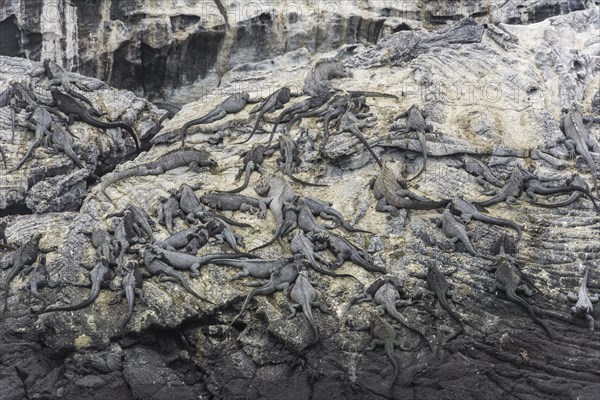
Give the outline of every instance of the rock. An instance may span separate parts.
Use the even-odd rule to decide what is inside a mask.
[[[536,207],[523,196],[513,205],[498,204],[486,210],[491,216],[509,219],[524,227],[517,258],[522,274],[535,284],[535,292],[525,300],[552,331],[555,341],[550,340],[527,312],[501,295],[488,292],[494,277],[483,268],[491,263],[468,254],[460,243],[454,247],[438,226],[440,211],[401,210],[397,216],[377,212],[369,181],[380,172],[364,147],[333,124],[325,159],[317,155],[322,141],[322,121],[307,117],[288,133],[300,142],[298,175],[304,179],[327,183],[329,187],[308,187],[292,183],[293,193],[332,202],[348,222],[376,234],[350,233],[338,228],[330,231],[375,254],[373,262],[404,283],[403,299],[416,302],[397,311],[432,342],[435,352],[415,333],[390,317],[399,346],[394,353],[400,372],[397,382],[392,382],[393,368],[382,348],[364,351],[371,341],[369,332],[349,329],[364,327],[376,305],[366,301],[346,310],[349,301],[381,276],[348,261],[334,271],[357,278],[337,278],[309,272],[331,315],[313,312],[322,341],[312,344],[313,333],[303,314],[288,320],[289,298],[285,291],[254,297],[241,318],[230,325],[251,289],[245,285],[254,279],[230,280],[239,269],[215,265],[202,266],[197,277],[184,270],[178,271],[191,288],[215,304],[195,298],[177,283],[144,276],[145,305],[136,298],[132,318],[120,332],[127,304],[111,305],[115,293],[104,287],[93,305],[77,311],[33,315],[21,289],[27,288],[28,276],[16,276],[9,285],[8,310],[0,320],[1,396],[9,398],[228,398],[329,398],[362,399],[455,397],[469,399],[513,397],[530,398],[571,397],[591,400],[600,388],[596,365],[600,354],[583,321],[571,317],[564,293],[580,287],[582,262],[590,265],[590,293],[597,292],[598,217],[587,199],[559,209]],[[548,18],[541,22],[510,27],[519,40],[504,48],[469,20],[428,32],[398,31],[376,44],[334,50],[323,57],[349,51],[345,61],[354,76],[335,80],[339,89],[387,92],[399,98],[366,97],[374,127],[363,129],[366,138],[385,161],[400,160],[392,169],[399,175],[414,172],[423,160],[417,138],[412,134],[389,136],[394,117],[414,104],[426,111],[436,133],[426,136],[430,155],[426,172],[406,185],[416,193],[434,199],[452,198],[457,192],[474,201],[487,199],[475,178],[463,169],[461,158],[471,153],[503,177],[517,165],[564,181],[578,170],[576,162],[567,158],[558,123],[562,104],[575,99],[589,113],[598,90],[597,69],[595,33],[600,23],[600,14],[596,8]],[[190,136],[188,146],[209,151],[220,167],[195,171],[186,166],[161,173],[129,177],[111,186],[114,203],[100,196],[98,184],[85,179],[87,172],[75,169],[69,161],[37,150],[34,165],[6,195],[7,244],[17,246],[39,231],[51,280],[65,283],[63,287],[39,289],[50,304],[76,304],[88,297],[90,289],[72,285],[86,283],[99,255],[89,239],[94,228],[115,229],[122,217],[116,215],[132,204],[140,206],[154,223],[153,236],[162,241],[170,235],[156,220],[161,197],[185,184],[196,186],[195,195],[233,187],[242,152],[266,137],[261,131],[246,145],[237,144],[257,118],[247,106],[243,111],[198,128]],[[263,83],[262,88],[277,89],[286,84],[299,89],[316,58],[308,51],[297,51],[232,70],[230,77]],[[424,281],[414,276],[432,260],[445,271],[457,270],[448,280],[461,302],[449,304],[466,325],[464,334],[447,341],[459,326],[434,300]],[[110,107],[112,89],[103,88],[93,94],[104,103],[110,115],[150,126],[155,109],[127,92]],[[225,79],[219,92],[187,105],[158,134],[175,131],[189,120],[210,111],[226,96],[241,89]],[[271,212],[265,219],[238,211],[222,213],[251,227],[234,227],[250,247],[269,238],[276,224]],[[95,156],[108,167],[131,157],[108,150],[109,139],[80,123],[72,128],[88,146],[94,145],[97,152],[85,150],[86,166]],[[471,221],[467,226],[476,249],[486,255],[506,228]],[[118,169],[140,165],[180,146],[176,143],[144,147],[143,153]],[[270,174],[280,174],[277,156],[268,156],[261,167],[264,177],[252,176],[244,195],[257,196],[252,189]],[[146,46],[168,46],[169,24],[155,20],[156,35],[145,37]],[[259,254],[270,259],[291,253],[285,240],[281,248],[276,243]],[[148,243],[133,243],[122,267],[138,259]],[[10,59],[21,75],[30,76],[38,64]],[[115,43],[130,37],[125,22],[115,24]],[[231,251],[226,244],[210,243],[199,254]],[[465,11],[446,8],[437,14],[442,22]],[[279,111],[266,114],[261,128],[268,133]],[[13,252],[0,246],[2,267]],[[174,24],[179,28],[196,24],[180,17]],[[1,145],[11,144],[5,128],[0,131]],[[175,229],[187,228],[186,222],[177,216]],[[332,263],[334,257],[325,250],[318,253]],[[9,269],[0,270],[0,282],[5,282]],[[3,125],[10,118],[5,109],[0,115]],[[218,143],[207,142],[204,135],[218,137]],[[118,287],[123,277],[116,274],[112,284]],[[292,98],[287,107],[306,98]],[[318,215],[317,223],[330,224]]]

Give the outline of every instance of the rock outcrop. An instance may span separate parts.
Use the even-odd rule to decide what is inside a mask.
[[[255,297],[239,320],[230,326],[250,288],[229,279],[239,270],[213,262],[201,267],[198,276],[179,271],[191,288],[211,302],[196,298],[181,285],[153,277],[144,279],[145,304],[136,301],[132,319],[120,330],[128,305],[110,305],[114,293],[104,288],[91,306],[75,311],[34,314],[42,306],[19,291],[26,286],[26,277],[15,277],[8,292],[8,311],[1,316],[1,398],[93,398],[344,399],[519,398],[594,399],[600,388],[598,333],[588,332],[586,322],[572,317],[566,293],[580,287],[584,263],[590,267],[589,293],[598,292],[598,217],[591,202],[583,198],[564,208],[540,208],[523,195],[512,205],[504,203],[488,207],[488,215],[513,221],[524,229],[515,260],[534,293],[526,301],[551,332],[552,340],[525,309],[490,290],[495,280],[488,259],[471,255],[458,241],[454,249],[438,225],[442,210],[401,210],[393,214],[378,212],[369,181],[381,171],[355,135],[331,124],[329,143],[323,143],[323,121],[307,116],[288,132],[298,145],[300,165],[293,171],[300,179],[330,185],[312,188],[291,182],[295,194],[330,201],[349,222],[374,234],[332,230],[366,251],[365,257],[403,284],[400,294],[408,305],[399,309],[402,317],[424,334],[434,351],[416,334],[388,316],[383,317],[397,332],[398,379],[392,383],[394,369],[381,347],[366,353],[372,336],[350,328],[367,324],[375,304],[367,302],[346,308],[350,300],[382,275],[347,262],[333,272],[352,277],[334,277],[308,271],[329,313],[313,312],[321,341],[313,344],[314,330],[302,315],[287,320],[290,300],[284,293]],[[576,173],[592,182],[584,163],[570,160],[560,127],[561,109],[575,102],[592,114],[600,86],[599,9],[594,7],[530,24],[508,26],[506,41],[495,40],[485,27],[467,18],[437,31],[399,31],[372,45],[345,46],[325,55],[339,55],[349,74],[330,83],[339,93],[370,90],[398,97],[366,97],[362,133],[377,155],[400,176],[413,176],[423,162],[417,133],[399,134],[405,120],[394,117],[417,104],[434,130],[426,135],[429,162],[421,177],[408,183],[409,190],[433,200],[449,199],[459,194],[472,201],[488,200],[476,178],[462,167],[465,153],[487,163],[501,180],[516,171],[562,182]],[[77,304],[86,298],[89,292],[69,283],[85,283],[99,256],[88,235],[97,228],[115,231],[122,218],[113,215],[137,204],[155,221],[152,232],[158,242],[170,235],[157,221],[161,200],[187,183],[197,195],[237,187],[234,177],[241,165],[240,152],[265,139],[279,111],[265,114],[265,123],[250,142],[238,145],[250,133],[256,117],[249,105],[243,111],[188,130],[187,146],[208,151],[220,166],[195,170],[187,167],[119,180],[106,189],[111,201],[105,198],[97,184],[87,188],[77,187],[73,169],[41,181],[22,196],[38,214],[5,216],[8,244],[21,243],[39,231],[51,282],[65,282],[61,287],[40,290],[50,303]],[[246,90],[252,99],[263,98],[285,84],[300,95],[305,77],[319,57],[300,49],[277,56],[272,61],[241,64],[224,75],[220,90],[186,106],[156,134],[177,133],[186,122],[210,112],[228,95]],[[450,304],[465,325],[465,332],[448,342],[459,326],[433,300],[423,281],[412,275],[423,272],[430,261],[455,272],[448,280],[459,302]],[[222,211],[224,216],[251,226],[232,228],[243,235],[247,250],[263,244],[277,226],[273,214],[264,219],[250,213]],[[514,236],[510,229],[473,220],[467,226],[476,251],[493,259],[494,246],[503,233]],[[69,185],[87,194],[79,209],[60,208],[60,197],[52,196],[53,185]],[[175,138],[172,144],[157,144],[115,171],[141,165],[181,146]],[[251,175],[251,188],[273,174],[286,180],[276,156],[265,157],[261,177]],[[266,260],[291,255],[291,246],[283,241],[256,252]],[[143,238],[125,256],[125,261],[139,260],[148,249]],[[198,254],[231,252],[228,245],[211,240]],[[81,124],[82,133],[93,143],[102,133]],[[600,125],[593,121],[586,126],[595,138],[600,132]],[[188,227],[183,218],[175,218],[175,231]],[[7,264],[11,252],[2,248],[2,264]],[[326,251],[317,253],[333,264],[336,260]],[[7,146],[6,129],[1,130],[0,145]],[[37,64],[25,63],[22,71],[34,70]],[[307,99],[292,98],[286,108]],[[250,187],[242,193],[258,197]],[[129,104],[144,103],[132,97]]]

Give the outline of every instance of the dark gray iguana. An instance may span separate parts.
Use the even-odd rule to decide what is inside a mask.
[[[575,202],[583,196],[585,192],[580,190],[576,190],[571,192],[569,198],[563,201],[552,203],[545,203],[534,201],[530,203],[541,207],[550,208],[557,208],[566,207],[571,204]],[[575,174],[566,181],[565,185],[577,187],[589,192],[589,187],[586,181],[577,174]],[[592,201],[597,211],[598,209],[594,200]]]
[[[600,212],[600,210],[597,205],[595,199],[586,187],[588,186],[581,178],[575,175],[576,176],[571,177],[564,186],[557,186],[553,187],[544,185],[538,177],[528,179],[525,183],[524,191],[534,204],[538,204],[538,195],[545,195],[543,196],[551,195],[564,194],[576,192],[580,192],[580,196],[585,195],[593,204],[596,212]],[[570,183],[575,181],[575,185]]]
[[[429,289],[434,292],[436,298],[440,305],[459,325],[460,329],[449,337],[446,341],[449,341],[457,337],[464,332],[465,327],[463,322],[456,312],[451,309],[446,298],[450,298],[455,301],[446,277],[447,275],[451,275],[454,271],[447,273],[442,273],[434,261],[429,261],[427,264],[428,270],[426,274],[413,274],[413,276],[423,279],[426,279]]]
[[[231,190],[223,191],[218,192],[225,193],[238,193],[242,191],[247,188],[251,174],[255,171],[261,172],[259,171],[264,161],[264,157],[266,149],[264,145],[260,144],[255,144],[249,151],[244,154],[243,160],[243,166],[239,170],[235,178],[237,181],[244,174],[244,180],[243,184],[239,187]]]
[[[128,124],[121,122],[103,122],[93,117],[85,107],[81,105],[78,101],[69,95],[61,92],[55,89],[51,89],[52,97],[57,108],[69,117],[70,124],[74,118],[82,121],[92,126],[103,129],[122,128],[128,132],[134,141],[136,148],[136,152],[140,151],[138,139],[133,128]]]
[[[594,319],[592,315],[593,311],[593,303],[597,303],[600,299],[598,293],[590,297],[587,293],[587,284],[589,271],[589,267],[586,265],[582,282],[577,295],[571,292],[567,293],[567,298],[572,302],[576,302],[575,306],[571,307],[570,312],[573,316],[588,320],[588,328],[592,333],[594,330]]]
[[[378,312],[382,314],[385,312],[395,319],[408,329],[419,335],[428,345],[432,352],[434,352],[433,345],[427,338],[424,333],[407,322],[400,314],[397,309],[397,306],[411,305],[412,301],[401,300],[399,292],[395,285],[389,281],[387,281],[378,289],[373,297],[374,300],[377,305]]]
[[[290,319],[294,317],[298,308],[302,308],[303,311],[314,333],[314,339],[312,343],[315,343],[319,341],[319,332],[316,326],[313,314],[313,307],[317,308],[324,313],[329,313],[324,303],[318,300],[318,293],[314,288],[311,282],[309,281],[306,269],[301,269],[298,276],[295,281],[289,292],[289,297],[292,303],[290,307],[291,314],[287,317]]]
[[[524,284],[522,274],[514,264],[510,256],[505,253],[503,244],[500,247],[500,253],[496,258],[496,263],[487,269],[491,271],[495,270],[495,281],[491,289],[492,294],[498,291],[504,291],[508,300],[518,305],[526,310],[536,324],[542,327],[552,341],[553,339],[552,335],[545,323],[538,319],[530,305],[516,293],[521,290],[527,297],[532,295],[531,290]]]
[[[503,187],[501,189],[495,190],[496,195],[488,200],[474,203],[477,206],[486,207],[500,203],[504,201],[511,205],[516,203],[516,199],[521,195],[523,191],[525,178],[520,167],[516,166],[513,170],[510,176]]]
[[[201,167],[216,167],[217,163],[208,152],[201,150],[197,150],[179,149],[162,155],[156,160],[136,165],[130,168],[114,172],[109,176],[104,176],[101,183],[101,191],[109,200],[110,198],[106,193],[106,188],[120,180],[136,176],[160,175],[167,171],[177,168],[188,166],[195,172],[199,172]]]
[[[288,103],[291,97],[291,93],[289,87],[284,86],[279,89],[271,94],[254,109],[251,113],[258,113],[256,121],[249,137],[243,141],[236,144],[242,144],[247,142],[252,138],[265,114],[282,108],[284,104]]]
[[[33,123],[30,128],[35,131],[35,137],[33,143],[29,147],[25,155],[17,165],[9,170],[9,172],[13,172],[19,169],[27,160],[32,154],[35,148],[39,147],[42,144],[44,136],[51,126],[52,122],[52,117],[48,111],[43,107],[39,106],[33,112],[30,118]]]
[[[218,194],[205,194],[200,197],[201,202],[213,210],[228,211],[237,211],[253,213],[258,213],[258,218],[266,218],[267,212],[267,207],[270,202],[270,198],[257,198],[236,194],[220,193]]]
[[[72,160],[75,165],[81,169],[86,169],[73,149],[73,141],[70,133],[61,127],[60,124],[53,122],[51,126],[50,134],[46,136],[46,146],[52,148],[55,152],[61,151]],[[90,172],[90,176],[100,182],[100,177],[96,176],[94,173]]]
[[[160,260],[160,256],[151,251],[151,247],[146,247],[140,255],[140,256],[144,261],[146,268],[150,274],[158,276],[160,282],[171,281],[176,283],[183,287],[188,293],[201,300],[212,304],[212,302],[206,298],[200,295],[192,289],[188,282],[173,268]]]
[[[456,213],[459,213],[464,222],[467,223],[472,219],[474,219],[482,222],[496,225],[509,227],[515,230],[517,234],[517,241],[519,241],[522,235],[522,230],[521,226],[511,221],[504,219],[492,217],[478,210],[474,205],[467,201],[458,193],[453,199],[451,205],[451,210]]]
[[[426,167],[428,154],[427,144],[425,136],[425,132],[433,132],[433,125],[425,123],[425,116],[415,104],[406,111],[395,117],[395,120],[402,118],[406,118],[406,124],[404,128],[397,130],[404,133],[408,133],[415,131],[417,134],[418,139],[421,145],[421,150],[423,157],[423,163],[416,175],[406,181],[414,180],[423,173]]]
[[[54,282],[50,281],[50,278],[46,264],[46,257],[43,253],[39,257],[38,265],[34,268],[30,275],[28,285],[27,291],[29,296],[34,298],[42,302],[42,307],[45,307],[47,303],[46,299],[39,293],[39,290],[46,287],[51,288],[55,288],[60,286],[60,282]]]
[[[4,294],[5,298],[3,312],[6,313],[8,306],[8,301],[10,284],[15,277],[28,265],[32,265],[37,260],[39,251],[39,244],[42,234],[40,233],[34,233],[31,238],[31,239],[24,243],[14,252],[9,256],[7,264],[2,268],[6,269],[12,267],[7,275],[4,286]]]
[[[245,107],[249,100],[249,94],[246,92],[238,92],[240,93],[235,93],[229,96],[214,109],[208,113],[196,119],[186,122],[181,129],[180,138],[181,136],[182,148],[185,144],[185,138],[187,130],[192,126],[201,124],[205,124],[213,122],[223,118],[229,114],[234,114],[241,111]]]
[[[279,159],[280,165],[280,169],[292,180],[303,185],[315,187],[326,187],[330,185],[308,182],[300,179],[293,175],[292,170],[293,163],[299,163],[300,159],[298,156],[298,148],[295,142],[286,134],[282,134],[280,137],[280,150],[281,158]]]
[[[241,259],[225,258],[212,260],[211,263],[217,265],[241,268],[241,271],[235,274],[230,280],[236,280],[245,277],[251,276],[255,278],[268,279],[273,272],[282,268],[293,261],[293,258],[289,257],[282,257],[270,260],[260,259]]]
[[[375,209],[380,212],[388,212],[393,216],[397,216],[400,209],[431,210],[446,207],[450,202],[450,200],[435,201],[416,194],[408,189],[406,183],[395,175],[388,164],[382,167],[381,172],[369,183],[377,202]]]
[[[286,292],[290,286],[298,277],[300,268],[307,262],[303,260],[294,260],[294,261],[275,271],[271,275],[269,280],[265,285],[261,282],[254,284],[247,283],[248,286],[259,286],[251,291],[247,296],[238,315],[231,321],[230,325],[233,325],[243,314],[246,310],[250,301],[257,295],[268,295],[278,291]]]
[[[579,153],[585,161],[591,171],[594,190],[597,197],[600,196],[597,185],[597,170],[596,165],[589,151],[589,147],[596,153],[600,152],[600,147],[597,140],[590,134],[584,124],[588,119],[584,117],[581,105],[573,103],[569,109],[563,109],[563,114],[560,120],[560,128],[566,138],[565,144],[569,152],[570,157],[574,158],[576,153]]]
[[[159,224],[164,225],[169,233],[172,234],[175,232],[173,230],[174,218],[178,216],[184,217],[180,207],[176,192],[171,192],[168,198],[162,198],[161,204],[158,209],[158,220]]]
[[[304,201],[313,214],[314,216],[318,216],[324,219],[333,221],[342,227],[349,232],[374,233],[369,231],[356,228],[353,227],[346,222],[341,213],[332,207],[332,203],[321,200],[311,197],[304,197]]]
[[[142,304],[146,303],[142,289],[143,285],[143,278],[137,263],[137,261],[129,264],[129,270],[123,277],[121,283],[122,289],[117,292],[114,300],[110,304],[112,305],[119,304],[121,301],[124,294],[126,296],[128,309],[127,315],[121,324],[121,332],[124,334],[125,327],[130,320],[133,314],[135,301],[136,296],[139,297]]]
[[[453,245],[458,241],[462,242],[465,248],[471,255],[489,260],[493,260],[493,258],[479,253],[475,249],[471,241],[472,232],[468,232],[465,227],[451,212],[449,208],[447,208],[443,211],[442,218],[442,229],[447,238],[449,238]]]
[[[316,62],[312,69],[308,72],[304,82],[303,91],[306,95],[315,96],[324,92],[328,92],[332,89],[330,81],[335,78],[351,77],[352,75],[342,64],[341,60],[333,58],[325,58]]]
[[[320,249],[328,248],[336,258],[336,267],[340,267],[347,260],[348,260],[370,272],[386,273],[385,268],[374,265],[366,251],[359,249],[353,244],[346,239],[340,236],[321,231],[314,234],[313,239],[315,242],[315,248]]]
[[[92,304],[99,295],[101,288],[109,286],[113,278],[113,274],[109,266],[108,260],[105,258],[101,258],[92,269],[89,275],[91,286],[91,291],[87,299],[80,303],[74,305],[45,308],[39,311],[38,314],[61,311],[72,311],[84,308]],[[90,285],[84,285],[71,283],[71,285],[80,286],[90,286]]]
[[[499,178],[497,178],[488,166],[479,160],[470,156],[466,155],[462,159],[465,171],[475,176],[478,183],[483,186],[487,186],[490,184],[500,188],[504,186],[505,182]]]
[[[353,103],[351,105],[341,117],[339,127],[341,132],[347,131],[351,133],[365,146],[379,166],[383,168],[383,165],[380,159],[374,151],[371,146],[365,138],[360,129],[364,127],[371,127],[375,126],[375,123],[369,123],[360,120],[355,113],[355,109]]]

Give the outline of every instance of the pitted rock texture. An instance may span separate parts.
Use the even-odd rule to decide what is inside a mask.
[[[237,269],[210,264],[201,268],[199,278],[180,271],[193,288],[215,304],[199,301],[173,282],[145,279],[146,306],[136,301],[134,313],[123,334],[118,330],[128,306],[109,304],[115,294],[105,288],[90,307],[72,312],[47,313],[36,318],[19,289],[26,285],[26,277],[18,277],[10,284],[9,311],[2,316],[1,387],[10,387],[6,395],[34,398],[114,398],[317,399],[407,399],[462,398],[595,399],[600,388],[598,332],[588,332],[585,321],[572,318],[565,293],[579,289],[583,262],[590,266],[589,292],[597,294],[600,283],[598,266],[599,218],[588,200],[580,200],[567,208],[543,209],[530,204],[524,194],[515,205],[499,204],[488,208],[489,215],[509,219],[524,227],[516,258],[525,276],[534,283],[534,294],[526,300],[553,333],[553,342],[524,310],[500,294],[489,293],[495,276],[484,269],[491,262],[468,254],[459,242],[454,250],[437,224],[442,216],[436,211],[403,210],[396,216],[378,212],[368,183],[380,170],[355,137],[331,127],[332,136],[321,157],[322,121],[307,117],[289,133],[299,143],[301,163],[295,174],[306,180],[330,184],[325,189],[292,184],[295,194],[330,200],[348,221],[375,234],[336,232],[369,251],[375,263],[400,279],[415,304],[398,308],[402,316],[431,340],[435,353],[414,333],[385,316],[397,331],[399,378],[392,384],[393,368],[381,347],[365,352],[371,340],[370,334],[348,328],[366,323],[374,303],[357,304],[346,312],[348,301],[380,276],[348,262],[334,272],[351,274],[360,281],[308,272],[330,313],[313,312],[322,341],[311,346],[312,330],[302,314],[287,320],[290,302],[284,293],[256,297],[242,317],[230,326],[250,288],[231,278]],[[366,99],[374,126],[362,131],[377,153],[399,174],[413,175],[422,161],[416,136],[395,134],[390,128],[398,114],[415,104],[426,111],[435,133],[426,136],[430,150],[427,170],[408,188],[431,199],[449,198],[460,192],[469,200],[487,200],[475,178],[461,167],[465,152],[485,162],[503,178],[518,165],[539,175],[564,180],[576,172],[591,182],[583,163],[569,160],[558,123],[562,106],[576,100],[590,114],[600,83],[597,33],[600,26],[598,7],[521,26],[509,26],[519,41],[505,48],[468,20],[434,32],[398,32],[375,45],[341,49],[327,55],[346,53],[344,63],[354,76],[333,81],[339,90],[366,90],[396,94],[398,99],[378,97]],[[97,258],[87,233],[97,226],[112,230],[119,219],[110,215],[132,204],[138,204],[156,221],[160,198],[184,184],[197,185],[196,194],[233,188],[241,151],[264,140],[277,113],[268,114],[256,137],[244,145],[235,144],[249,134],[255,118],[249,105],[243,111],[210,124],[197,126],[188,131],[188,146],[209,151],[220,166],[195,172],[185,167],[157,175],[127,178],[107,188],[113,204],[100,195],[99,185],[90,188],[80,210],[8,217],[8,243],[21,242],[40,231],[52,281],[84,283]],[[298,50],[274,59],[275,73],[264,73],[261,62],[230,71],[224,78],[222,91],[185,106],[157,135],[178,130],[186,121],[206,114],[231,93],[246,89],[253,98],[262,97],[285,84],[300,92],[305,76],[317,58]],[[444,271],[457,269],[448,279],[459,302],[450,304],[466,325],[466,332],[450,342],[446,340],[458,327],[414,273],[423,271],[427,260],[437,260]],[[248,249],[260,245],[270,236],[276,222],[270,213],[266,219],[235,211],[222,214],[252,226],[234,229],[243,235]],[[467,225],[476,249],[486,255],[505,228],[473,221]],[[70,304],[84,300],[89,290],[67,284],[41,292],[51,303]],[[142,164],[180,146],[178,142],[151,148],[123,167]],[[266,259],[291,254],[286,242],[282,248],[275,244],[257,253]],[[266,159],[262,173],[281,175],[275,155]],[[199,254],[229,251],[226,245],[209,244]],[[257,197],[252,189],[262,178],[254,174],[244,194]],[[168,237],[166,229],[155,222],[154,233],[158,240]],[[546,159],[565,166],[560,170],[534,154],[544,149]],[[586,126],[597,138],[600,125],[592,122]],[[188,227],[179,217],[175,229]],[[464,93],[450,92],[461,83]],[[11,252],[2,251],[3,263]],[[125,258],[137,259],[136,251]]]

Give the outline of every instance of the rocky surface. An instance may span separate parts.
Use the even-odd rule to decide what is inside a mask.
[[[299,178],[330,185],[319,189],[292,184],[296,194],[328,200],[351,222],[375,234],[336,232],[369,251],[374,262],[401,280],[415,305],[400,308],[401,314],[433,343],[434,353],[417,335],[388,318],[397,330],[399,377],[392,383],[393,369],[382,348],[364,352],[372,339],[367,332],[353,331],[344,323],[347,317],[356,327],[367,322],[374,303],[358,304],[346,313],[348,301],[380,276],[347,262],[335,272],[353,274],[360,282],[308,272],[330,313],[313,313],[322,341],[311,345],[313,331],[302,314],[288,320],[289,299],[281,293],[256,297],[239,321],[230,326],[250,288],[231,280],[235,269],[211,264],[201,268],[198,278],[182,272],[193,289],[215,304],[192,297],[181,286],[153,278],[144,279],[145,305],[137,300],[131,321],[119,331],[128,306],[109,304],[115,294],[104,288],[93,305],[81,310],[34,315],[40,303],[26,301],[27,276],[17,276],[9,286],[8,311],[1,316],[0,387],[2,398],[89,398],[342,399],[520,398],[535,399],[594,399],[600,386],[598,333],[588,332],[585,321],[573,318],[565,294],[580,287],[584,263],[590,266],[589,293],[598,293],[598,217],[590,202],[582,199],[566,208],[549,209],[533,206],[523,194],[516,205],[500,204],[488,208],[490,215],[516,221],[524,230],[517,257],[523,271],[535,284],[534,296],[525,298],[552,332],[552,341],[522,308],[489,291],[495,277],[483,268],[491,262],[469,254],[459,243],[454,252],[437,224],[442,216],[436,211],[403,210],[396,216],[378,212],[368,183],[380,170],[354,135],[332,128],[332,136],[320,155],[322,124],[317,118],[306,118],[290,132],[299,145],[301,164],[296,173]],[[375,152],[399,174],[413,175],[422,163],[416,135],[400,135],[389,128],[405,122],[393,118],[416,103],[425,112],[435,132],[426,136],[431,151],[426,171],[408,187],[436,201],[460,193],[470,200],[487,200],[475,178],[462,168],[462,155],[473,154],[504,177],[518,165],[544,177],[564,180],[576,172],[592,182],[584,163],[568,159],[559,124],[561,109],[575,100],[591,115],[600,86],[600,14],[597,7],[509,29],[518,40],[498,42],[481,26],[467,20],[433,32],[398,32],[370,46],[345,47],[326,55],[341,54],[352,76],[331,82],[339,90],[368,90],[396,95],[398,99],[382,97],[367,98],[372,126],[362,130]],[[113,230],[120,219],[110,216],[132,204],[140,205],[156,221],[160,198],[184,184],[201,185],[196,194],[235,187],[240,152],[265,139],[276,114],[267,114],[263,129],[248,144],[235,144],[248,135],[256,118],[248,105],[242,112],[188,130],[187,146],[208,150],[220,166],[195,172],[185,166],[156,176],[130,177],[106,188],[112,202],[101,195],[98,184],[87,189],[77,185],[79,172],[70,170],[32,186],[22,197],[36,214],[6,216],[8,243],[20,243],[40,231],[51,281],[84,283],[98,258],[87,233],[97,227]],[[156,135],[175,133],[186,122],[212,111],[227,95],[246,90],[253,99],[264,97],[285,84],[300,94],[305,75],[320,57],[299,49],[268,61],[240,65],[224,75],[221,89],[185,107]],[[448,279],[460,302],[450,304],[467,326],[464,334],[446,341],[459,326],[434,302],[423,281],[411,275],[424,271],[427,260],[436,260],[446,270],[458,270]],[[253,226],[234,229],[244,236],[247,249],[260,245],[270,236],[276,220],[239,212],[224,212],[226,216]],[[486,255],[505,229],[474,221],[467,224],[477,250]],[[89,290],[67,284],[40,292],[52,303],[73,304],[84,300]],[[59,183],[86,194],[81,207],[70,208],[49,190]],[[180,145],[155,145],[119,170],[151,161]],[[258,254],[271,259],[291,251],[274,244]],[[279,171],[275,155],[263,164],[263,176]],[[201,254],[229,251],[227,245],[212,244],[200,249]],[[104,134],[81,124],[81,133],[96,139]],[[158,240],[168,237],[167,229],[155,222],[154,233]],[[592,122],[586,127],[598,138],[600,125]],[[187,226],[182,219],[176,219],[176,230]],[[4,127],[0,133],[4,147],[7,133]],[[3,265],[11,252],[2,250]],[[34,63],[25,65],[23,71],[36,69]],[[43,166],[55,157],[39,158]],[[253,174],[251,187],[262,179]],[[257,196],[250,187],[244,194]],[[3,283],[9,270],[0,274]]]
[[[310,53],[329,51],[347,43],[374,43],[381,38],[395,32],[422,28],[435,30],[469,16],[476,18],[479,23],[531,24],[551,17],[583,9],[594,1],[587,0],[499,1],[411,1],[353,0],[310,2],[283,1],[257,2],[221,1],[226,10],[229,27],[214,0],[161,2],[130,0],[116,2],[108,0],[5,0],[0,5],[0,29],[3,39],[0,45],[0,55],[18,56],[37,61],[49,58],[73,71],[98,78],[116,87],[127,89],[151,99],[164,99],[183,104],[213,92],[225,73],[232,68],[244,63],[268,60],[283,53],[307,48]]]

